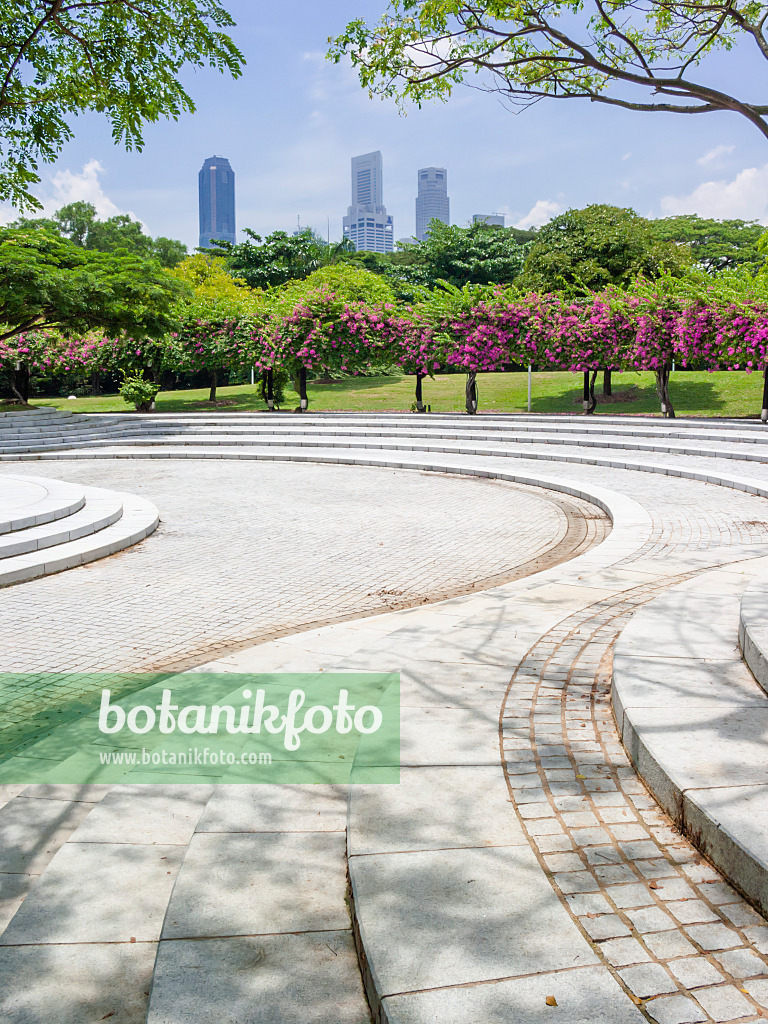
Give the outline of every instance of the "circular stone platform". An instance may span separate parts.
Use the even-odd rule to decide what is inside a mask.
[[[321,624],[434,601],[520,577],[567,560],[605,537],[611,522],[595,505],[558,492],[495,481],[372,468],[272,463],[197,462],[166,460],[154,462],[57,462],[58,478],[151,496],[161,513],[161,525],[151,540],[104,561],[4,591],[3,612],[14,624],[13,639],[0,640],[0,663],[5,671],[142,670],[187,667],[229,651]],[[19,465],[0,472],[0,476],[19,473]]]

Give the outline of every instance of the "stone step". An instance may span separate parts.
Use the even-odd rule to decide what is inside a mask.
[[[565,434],[571,432],[635,436],[660,436],[682,438],[697,436],[709,438],[733,437],[751,443],[768,443],[768,433],[759,421],[718,421],[710,419],[689,421],[631,417],[621,419],[554,416],[527,417],[521,414],[476,416],[431,414],[425,417],[415,415],[330,413],[317,415],[270,414],[258,413],[198,414],[167,413],[137,416],[135,420],[153,429],[175,424],[193,427],[197,424],[235,427],[252,424],[264,429],[303,431],[309,429],[356,432],[367,429],[405,430],[419,434],[436,430],[485,432],[512,429],[523,432],[556,430]],[[93,414],[105,419],[114,414]]]
[[[0,535],[50,523],[78,512],[85,505],[85,493],[82,487],[60,481],[26,476],[22,477],[4,477],[0,485]]]
[[[741,600],[739,623],[739,641],[744,659],[761,687],[768,693],[768,575],[756,578],[746,589]]]
[[[144,539],[156,529],[159,521],[159,512],[152,503],[138,496],[113,492],[111,499],[121,506],[121,514],[112,522],[99,529],[52,546],[22,554],[9,555],[0,561],[0,587],[23,582],[69,569],[111,555]],[[102,513],[106,509],[102,503]]]
[[[97,447],[103,444],[153,446],[172,444],[207,446],[234,444],[244,446],[261,445],[315,447],[337,446],[351,449],[382,448],[393,450],[408,450],[450,452],[477,455],[497,455],[506,453],[510,444],[535,445],[539,444],[628,451],[643,451],[768,463],[768,452],[749,447],[699,445],[599,439],[587,436],[550,434],[533,436],[497,435],[491,438],[468,436],[458,432],[453,436],[444,434],[431,439],[415,434],[394,435],[381,432],[371,432],[362,437],[358,434],[263,433],[245,429],[234,431],[223,428],[215,433],[200,430],[176,432],[170,430],[163,432],[153,431],[121,437],[83,438],[82,447]],[[0,453],[51,451],[71,447],[67,442],[54,442],[35,446],[1,446]]]
[[[123,507],[120,497],[112,492],[96,488],[84,488],[86,504],[81,510],[52,523],[33,527],[0,536],[0,560],[14,556],[43,550],[91,535],[117,522],[123,514]]]
[[[742,593],[748,582],[768,569],[768,558],[709,571],[678,585],[640,610],[619,639],[614,654],[612,701],[622,739],[635,769],[677,826],[763,915],[768,914],[768,749],[764,743],[768,728],[768,698],[742,659],[738,641]]]

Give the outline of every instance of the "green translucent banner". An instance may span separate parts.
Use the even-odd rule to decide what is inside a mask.
[[[253,784],[348,783],[363,775],[366,783],[398,783],[400,766],[400,674],[343,672],[248,674],[190,672],[176,675],[81,674],[0,674],[0,784],[197,783]]]

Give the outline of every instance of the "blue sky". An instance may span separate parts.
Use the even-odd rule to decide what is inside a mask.
[[[468,89],[458,90],[449,104],[432,104],[400,116],[392,102],[368,99],[351,69],[324,60],[327,36],[339,33],[353,17],[374,18],[384,10],[385,0],[293,0],[292,4],[260,5],[249,0],[224,0],[239,24],[233,35],[249,65],[236,83],[208,70],[189,75],[186,81],[198,108],[194,115],[148,127],[144,152],[128,154],[113,145],[107,120],[92,114],[75,121],[76,138],[65,147],[57,164],[45,168],[38,192],[49,210],[75,198],[92,200],[103,215],[130,211],[153,234],[179,238],[192,247],[197,243],[197,173],[204,159],[215,154],[227,156],[236,172],[238,228],[250,227],[262,234],[278,229],[292,230],[298,221],[325,234],[329,217],[332,238],[338,238],[349,197],[349,158],[379,148],[384,158],[384,199],[395,223],[395,238],[413,234],[417,168],[430,164],[447,167],[452,223],[466,223],[473,213],[504,212],[508,224],[542,223],[561,210],[600,201],[630,207],[649,217],[689,211],[708,216],[768,220],[768,142],[742,118],[724,113],[690,116],[628,112],[576,100],[543,102],[520,114],[509,113],[495,97]],[[766,64],[746,49],[712,59],[708,72],[710,83],[765,103]]]

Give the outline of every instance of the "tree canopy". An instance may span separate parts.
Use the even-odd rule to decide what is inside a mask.
[[[21,218],[10,226],[21,230],[40,229],[57,233],[85,249],[107,252],[124,249],[138,256],[156,259],[163,267],[174,267],[187,256],[187,248],[182,242],[161,236],[153,238],[145,234],[141,223],[124,214],[119,214],[102,221],[98,218],[96,208],[91,204],[80,200],[66,205],[57,211],[49,218]]]
[[[722,221],[701,218],[696,215],[690,214],[657,219],[650,222],[653,233],[660,240],[687,244],[690,248],[693,262],[710,274],[734,269],[743,266],[755,271],[765,264],[765,256],[758,244],[766,229],[757,223],[735,219]]]
[[[115,142],[140,151],[143,146],[143,124],[165,118],[178,119],[182,113],[194,111],[194,103],[179,79],[182,69],[207,66],[236,77],[242,72],[243,57],[225,31],[235,23],[218,0],[0,0],[0,201],[9,201],[20,209],[40,209],[40,204],[29,189],[38,182],[39,162],[53,162],[72,135],[71,118],[87,110],[107,114]]]
[[[526,260],[522,274],[515,282],[520,289],[543,292],[562,292],[577,295],[615,285],[622,286],[630,284],[637,277],[655,278],[666,273],[674,275],[684,274],[690,265],[689,247],[658,239],[650,221],[637,215],[634,211],[606,205],[592,205],[580,210],[570,210],[558,216],[541,228]]]
[[[330,42],[329,57],[337,61],[348,55],[357,69],[363,86],[372,92],[418,103],[430,98],[447,99],[455,86],[469,79],[472,84],[501,94],[514,105],[527,106],[543,98],[585,98],[594,102],[645,112],[701,113],[726,110],[743,116],[768,139],[768,106],[750,97],[738,97],[709,84],[703,62],[714,51],[729,51],[742,42],[767,61],[766,7],[750,0],[700,3],[639,0],[391,0],[378,24],[368,25],[361,18],[348,24],[344,33]]]
[[[64,335],[84,334],[96,329],[113,334],[128,333],[136,337],[163,338],[176,324],[176,304],[185,286],[154,262],[129,254],[90,251],[48,232],[1,229],[0,234],[0,341],[31,331],[55,330]]]
[[[330,247],[309,228],[290,236],[285,231],[275,231],[264,238],[247,227],[243,232],[248,236],[246,241],[238,244],[215,240],[213,251],[224,257],[227,266],[233,275],[244,280],[252,288],[276,287],[289,281],[302,279],[329,261],[329,250],[339,247]]]
[[[510,283],[521,272],[529,246],[519,241],[520,233],[515,230],[478,223],[465,227],[445,224],[433,219],[425,241],[401,244],[398,252],[388,259],[394,271],[411,284],[434,287],[437,281],[444,280],[458,288],[468,284]]]

